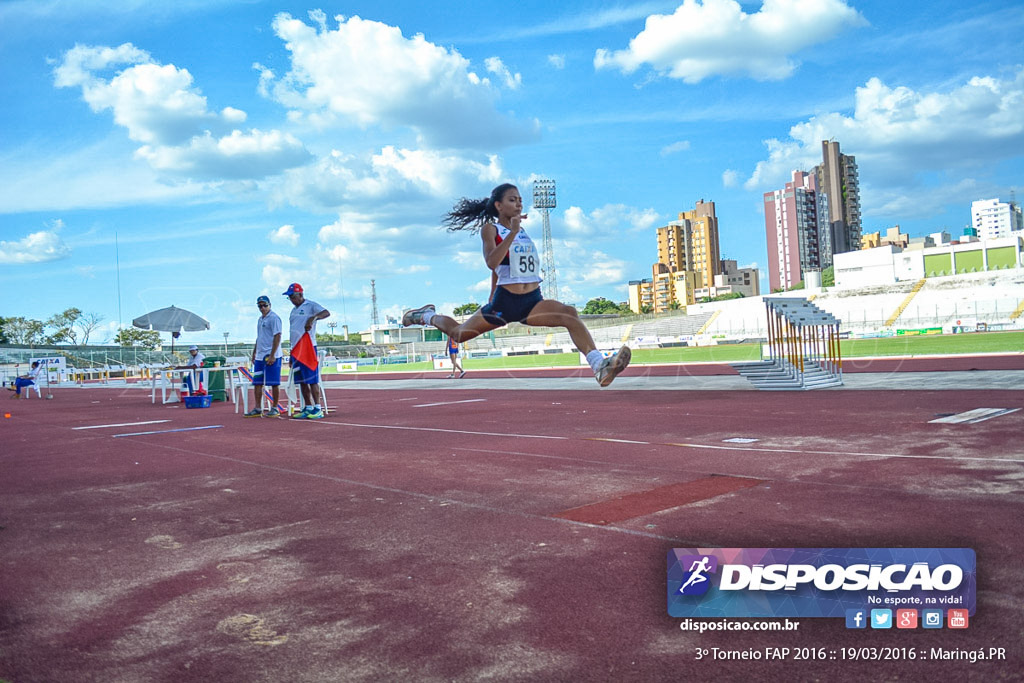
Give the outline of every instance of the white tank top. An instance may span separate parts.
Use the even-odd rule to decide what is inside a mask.
[[[534,243],[524,229],[520,229],[514,239],[507,256],[495,270],[498,277],[497,285],[541,282],[540,271],[540,257]],[[496,226],[498,236],[503,242],[511,231],[498,222]]]

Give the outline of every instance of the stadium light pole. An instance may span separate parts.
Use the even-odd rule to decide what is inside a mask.
[[[556,207],[556,190],[555,181],[551,179],[539,179],[534,181],[533,188],[533,207],[541,211],[542,221],[542,241],[543,245],[542,266],[542,277],[545,283],[545,290],[552,299],[559,300],[558,286],[554,260],[549,213],[551,209]]]

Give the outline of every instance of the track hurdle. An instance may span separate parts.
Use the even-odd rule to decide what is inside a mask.
[[[768,327],[768,343],[762,346],[762,361],[757,363],[737,363],[732,366],[760,389],[771,390],[813,389],[843,385],[839,329],[840,321],[804,298],[765,298]]]

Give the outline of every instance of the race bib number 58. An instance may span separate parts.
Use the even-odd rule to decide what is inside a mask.
[[[532,243],[518,244],[513,245],[509,260],[513,277],[527,277],[536,275],[539,266],[536,252]]]

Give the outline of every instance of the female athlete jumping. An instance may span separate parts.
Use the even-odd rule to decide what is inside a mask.
[[[615,354],[605,359],[597,349],[592,337],[574,307],[541,297],[540,258],[534,243],[522,228],[522,199],[516,185],[502,184],[495,188],[489,198],[480,200],[463,199],[445,216],[444,223],[450,231],[465,230],[480,231],[485,262],[492,271],[492,291],[490,300],[461,325],[452,318],[436,314],[434,305],[427,305],[404,312],[402,326],[425,325],[436,327],[460,344],[513,321],[533,326],[566,328],[577,349],[584,354],[600,386],[606,387],[630,364],[631,350],[625,345]]]

